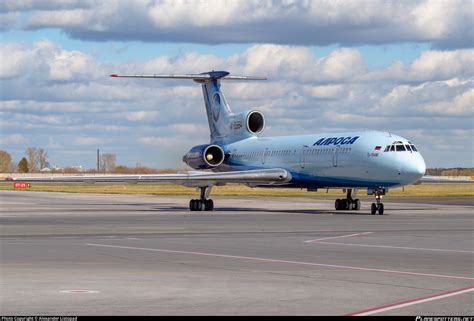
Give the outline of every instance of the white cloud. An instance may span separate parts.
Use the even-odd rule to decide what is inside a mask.
[[[443,80],[447,80],[455,78],[470,78],[474,73],[474,49],[461,49],[449,51],[428,50],[420,53],[420,55],[409,64],[407,65],[398,60],[386,67],[372,70],[359,74],[358,79],[366,81],[385,81],[389,80],[393,81],[410,83]]]
[[[312,97],[319,98],[327,99],[340,97],[344,87],[341,85],[323,85],[321,86],[308,86],[304,88],[307,92],[311,94]]]
[[[125,115],[128,120],[133,121],[151,121],[158,117],[159,113],[158,111],[138,111],[136,112],[130,112]]]
[[[360,53],[357,49],[343,48],[339,49],[336,49],[327,56],[320,59],[317,63],[317,67],[315,71],[317,79],[326,80],[334,80],[343,81],[347,79],[351,79],[363,73],[365,69],[365,63]]]
[[[474,81],[468,80],[462,82],[457,79],[451,79],[453,80],[432,82],[414,86],[410,85],[395,86],[387,95],[382,98],[376,106],[376,110],[383,113],[398,114],[406,113],[409,114],[417,114],[424,113],[428,116],[434,114],[440,114],[448,116],[468,116],[474,114],[474,88]]]
[[[249,48],[241,55],[230,57],[228,62],[238,66],[247,74],[269,73],[268,76],[281,77],[291,77],[298,76],[298,72],[304,70],[304,68],[315,64],[315,57],[308,48],[300,47],[295,47],[266,44],[258,44]]]
[[[2,135],[0,140],[0,144],[6,144],[4,145],[13,144],[18,144],[25,143],[27,140],[25,136],[21,134],[13,134],[9,135]]]
[[[2,44],[0,47],[0,59],[2,62],[0,65],[0,78],[16,77],[21,75],[25,75],[29,68],[34,65],[34,56],[30,49],[22,45],[15,43],[10,43],[6,44]]]
[[[138,143],[145,145],[149,145],[157,147],[172,147],[176,148],[177,147],[181,148],[181,151],[183,154],[188,151],[190,140],[185,138],[172,138],[160,136],[146,136],[144,137],[139,137],[137,140]]]
[[[19,23],[19,19],[20,15],[19,12],[8,12],[4,13],[0,12],[0,31],[15,28]]]
[[[92,57],[78,51],[68,51],[61,48],[47,39],[42,39],[35,42],[33,46],[29,47],[16,43],[5,43],[0,46],[0,58],[2,62],[0,65],[0,78],[27,77],[39,77],[43,80],[54,81],[79,81],[92,79],[99,75],[100,71]]]
[[[10,11],[31,10],[49,10],[66,9],[79,8],[92,7],[95,1],[93,0],[60,0],[62,1],[54,0],[16,0],[14,1],[6,1],[0,2],[0,12]]]
[[[51,80],[69,80],[81,78],[87,80],[91,73],[89,67],[93,66],[93,62],[91,58],[86,55],[81,53],[77,51],[64,51],[64,50],[57,53],[49,64],[50,68],[49,75]]]
[[[378,44],[402,42],[432,42],[436,47],[450,48],[472,47],[473,31],[473,16],[472,3],[468,1],[456,1],[450,2],[435,0],[390,2],[381,0],[364,1],[348,0],[343,2],[322,0],[306,1],[236,1],[214,0],[203,1],[151,0],[129,1],[101,0],[103,1],[14,1],[0,6],[0,12],[16,12],[20,10],[30,10],[24,27],[34,29],[57,27],[77,38],[93,40],[129,40],[210,43],[268,43],[314,45],[326,45],[335,43],[343,45],[366,44]]]
[[[430,51],[424,52],[415,60],[413,62],[410,67],[410,76],[416,79],[449,79],[458,76],[466,76],[474,74],[474,50],[469,50],[446,51]]]
[[[433,102],[426,104],[422,105],[423,110],[434,113],[443,114],[448,116],[457,115],[461,115],[470,116],[474,115],[474,89],[469,89],[455,96],[453,99],[449,100]]]
[[[103,139],[97,137],[83,136],[79,136],[74,139],[74,142],[79,145],[95,145],[99,144],[103,142]]]

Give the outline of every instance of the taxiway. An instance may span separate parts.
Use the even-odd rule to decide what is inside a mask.
[[[410,199],[385,200],[386,215],[369,215],[370,198],[363,203],[361,211],[334,211],[332,199],[310,198],[214,197],[216,210],[212,212],[188,212],[188,198],[165,196],[76,194],[15,191],[0,191],[0,313],[4,315],[156,315],[309,315],[334,315],[357,314],[384,315],[474,315],[474,207],[471,199],[451,199],[446,201],[423,199],[423,205]]]

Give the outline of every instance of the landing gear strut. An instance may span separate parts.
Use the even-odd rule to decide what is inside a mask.
[[[213,201],[214,200],[206,198],[209,196],[211,190],[211,186],[206,186],[202,187],[199,187],[200,191],[200,199],[194,199],[190,200],[189,205],[190,212],[191,211],[213,211],[214,207]]]
[[[371,190],[370,192],[370,189],[368,195],[372,194],[375,196],[376,202],[371,204],[371,214],[374,215],[378,212],[379,216],[384,214],[384,206],[382,202],[381,201],[384,194],[385,196],[386,190],[383,188],[378,188]]]
[[[353,196],[355,197],[357,193],[357,189],[351,190],[353,189],[347,189],[346,199],[337,199],[335,202],[335,209],[338,210],[360,210],[361,206],[361,203],[359,199],[353,199],[352,195]]]

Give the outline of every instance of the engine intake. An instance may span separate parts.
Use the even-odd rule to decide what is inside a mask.
[[[265,120],[264,116],[261,112],[257,111],[252,111],[247,114],[247,118],[246,122],[248,131],[254,134],[258,134],[262,132],[264,130],[265,124]]]
[[[199,145],[192,148],[187,154],[183,156],[183,161],[189,166],[194,169],[205,169],[214,168],[222,164],[224,160],[225,156],[224,150],[218,145],[212,145],[207,144],[203,145]]]

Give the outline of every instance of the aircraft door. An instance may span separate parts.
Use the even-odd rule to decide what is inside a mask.
[[[338,166],[338,157],[340,146],[341,145],[339,145],[335,147],[333,155],[333,166],[336,167]]]
[[[266,158],[267,158],[269,154],[269,150],[267,147],[263,153],[262,160],[262,164],[265,164]]]
[[[300,166],[301,168],[305,168],[306,159],[309,152],[309,147],[307,145],[303,145],[301,151]]]

